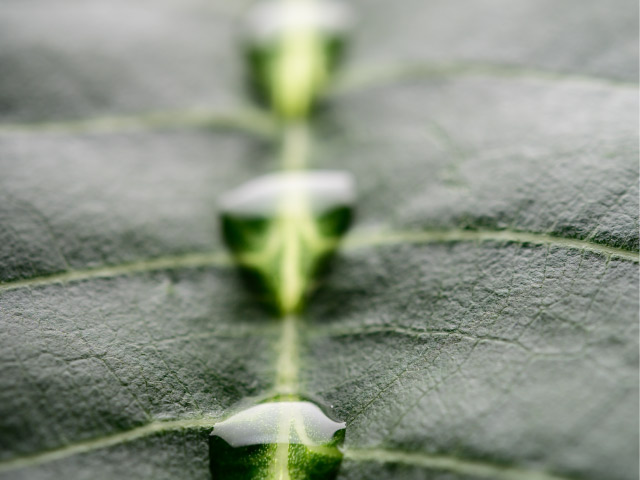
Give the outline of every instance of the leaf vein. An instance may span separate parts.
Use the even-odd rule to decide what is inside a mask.
[[[591,252],[602,255],[607,259],[613,258],[638,263],[640,259],[638,252],[584,240],[560,237],[547,234],[502,230],[430,229],[425,230],[391,231],[370,233],[363,231],[357,232],[345,240],[345,249],[354,250],[389,245],[416,244],[440,244],[470,242],[485,242],[494,241],[521,244],[529,244],[545,246],[552,246]],[[139,273],[186,268],[198,268],[211,266],[224,267],[231,265],[231,260],[227,255],[218,251],[209,251],[168,256],[94,268],[80,269],[10,281],[0,284],[0,292],[19,288],[87,280],[97,278],[109,278]]]
[[[70,444],[51,450],[15,458],[0,463],[0,473],[31,467],[63,459],[68,457],[118,445],[134,441],[141,438],[165,432],[189,429],[206,428],[212,428],[218,418],[210,416],[205,417],[180,419],[169,421],[154,421],[145,425],[125,431]]]
[[[449,472],[464,475],[472,475],[478,477],[499,480],[566,480],[570,478],[538,470],[532,470],[485,461],[463,459],[455,456],[428,454],[420,452],[408,452],[374,448],[372,449],[345,449],[344,455],[345,459],[357,462],[391,463]]]
[[[488,76],[496,78],[513,79],[532,79],[555,83],[566,82],[575,82],[584,83],[611,88],[632,89],[637,90],[637,83],[629,81],[600,77],[558,72],[542,69],[529,68],[511,64],[482,63],[478,62],[446,62],[442,63],[428,62],[416,62],[402,64],[378,66],[374,65],[364,65],[353,67],[340,78],[335,84],[328,95],[333,96],[359,92],[364,88],[388,85],[403,81],[420,80],[446,77],[450,78],[476,76]]]

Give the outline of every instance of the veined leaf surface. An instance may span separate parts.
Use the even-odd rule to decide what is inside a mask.
[[[313,121],[312,167],[349,169],[359,181],[358,218],[353,232],[311,301],[295,338],[301,392],[333,405],[336,417],[347,421],[342,479],[402,478],[633,479],[638,477],[638,184],[637,3],[629,1],[473,1],[400,2],[353,2],[360,17],[346,71]],[[207,438],[212,425],[249,397],[268,397],[276,379],[282,328],[243,288],[221,247],[217,221],[217,199],[227,189],[278,167],[270,119],[252,109],[241,81],[242,60],[233,35],[245,2],[29,1],[10,0],[0,14],[0,242],[0,479],[209,478]]]

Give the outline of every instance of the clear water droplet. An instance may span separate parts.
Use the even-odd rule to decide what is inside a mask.
[[[319,406],[308,401],[291,400],[263,403],[244,410],[215,425],[210,438],[210,464],[213,480],[241,479],[246,480],[262,479],[277,480],[330,480],[336,477],[342,458],[340,448],[343,442],[345,433],[345,424],[330,419]]]
[[[248,14],[245,41],[251,82],[258,96],[267,101],[278,114],[286,118],[300,118],[305,117],[334,72],[344,52],[347,32],[352,23],[350,12],[344,4],[328,0],[308,0],[304,1],[266,1],[258,3]]]
[[[267,175],[248,182],[224,196],[221,201],[221,219],[224,239],[237,261],[249,274],[251,282],[267,293],[270,300],[282,314],[294,313],[300,309],[305,293],[309,290],[312,281],[324,262],[335,250],[340,239],[348,229],[352,219],[355,196],[354,180],[349,173],[340,171],[290,171]]]

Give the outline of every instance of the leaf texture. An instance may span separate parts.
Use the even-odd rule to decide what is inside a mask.
[[[313,297],[300,334],[300,382],[306,394],[326,402],[348,425],[341,479],[633,479],[638,477],[638,188],[637,4],[630,1],[474,1],[401,2],[352,2],[360,17],[345,73],[313,122],[312,167],[345,169],[355,174],[359,190],[357,227]],[[207,438],[213,424],[247,399],[267,397],[274,387],[282,328],[242,286],[222,249],[217,224],[217,198],[231,187],[278,167],[269,121],[251,110],[241,80],[242,60],[235,37],[244,2],[126,2],[11,0],[0,11],[1,65],[0,85],[0,479],[209,478]]]

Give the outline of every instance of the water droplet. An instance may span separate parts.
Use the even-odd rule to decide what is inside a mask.
[[[328,480],[336,477],[343,455],[339,449],[343,442],[345,431],[345,424],[331,419],[315,404],[308,401],[278,401],[257,405],[242,411],[215,425],[210,438],[210,464],[213,480],[241,479],[246,480],[258,479],[281,480]]]
[[[290,171],[267,175],[251,181],[228,193],[221,201],[221,215],[223,235],[226,243],[239,263],[250,276],[253,283],[266,292],[281,314],[288,314],[298,311],[314,277],[324,262],[335,250],[339,241],[351,223],[355,193],[354,181],[350,173],[339,171]]]
[[[258,4],[249,11],[245,36],[251,81],[259,96],[266,100],[279,115],[286,118],[300,118],[305,116],[325,86],[343,54],[347,31],[351,24],[350,11],[343,4],[327,0],[308,0],[304,1],[266,1]]]

